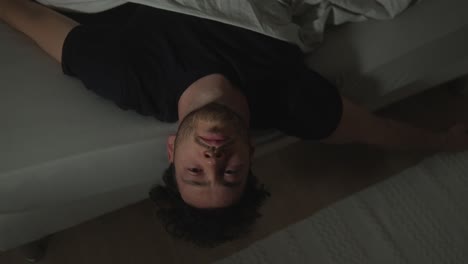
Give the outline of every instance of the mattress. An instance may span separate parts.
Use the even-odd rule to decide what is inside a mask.
[[[468,257],[468,182],[468,152],[459,154],[439,155],[430,158],[398,174],[387,180],[338,202],[308,218],[273,234],[266,238],[231,256],[217,262],[217,264],[244,263],[297,263],[346,264],[383,263],[467,263]]]
[[[59,65],[23,36],[0,23],[0,160],[0,249],[8,249],[74,225],[146,198],[148,189],[160,180],[160,176],[167,163],[164,147],[166,137],[176,129],[175,124],[163,124],[152,118],[142,117],[131,111],[122,111],[111,103],[86,90],[79,81],[63,75]],[[307,58],[309,65],[337,83],[346,95],[373,107],[380,107],[392,101],[466,73],[468,68],[468,52],[466,48],[468,32],[468,16],[462,15],[468,3],[460,0],[439,1],[427,0],[394,20],[387,22],[369,22],[345,26],[332,31],[321,49]],[[262,155],[297,140],[269,130],[266,137],[257,135],[257,155]],[[440,12],[435,20],[433,15],[434,9]]]

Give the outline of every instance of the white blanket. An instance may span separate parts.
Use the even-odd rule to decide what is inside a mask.
[[[304,52],[311,52],[322,40],[326,25],[337,25],[349,22],[363,21],[369,19],[391,19],[407,8],[414,0],[133,0],[129,1],[121,0],[39,0],[42,4],[68,10],[89,13],[104,11],[128,2],[132,2],[210,19],[245,28],[277,38],[295,43],[301,47]]]

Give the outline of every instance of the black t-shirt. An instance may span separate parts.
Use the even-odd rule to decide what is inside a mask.
[[[87,88],[113,101],[123,109],[132,109],[144,115],[151,115],[162,121],[169,122],[177,121],[178,114],[177,103],[185,89],[200,78],[213,73],[222,74],[240,89],[247,98],[251,114],[251,127],[263,129],[268,128],[278,129],[290,135],[308,139],[321,139],[331,134],[337,126],[342,114],[342,103],[337,89],[327,81],[305,65],[302,52],[296,45],[245,29],[206,19],[144,6],[132,5],[131,12],[127,11],[124,17],[113,15],[114,10],[102,15],[105,19],[85,23],[74,28],[67,37],[63,46],[62,65],[65,73],[81,79]]]

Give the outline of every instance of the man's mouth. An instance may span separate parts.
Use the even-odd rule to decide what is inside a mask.
[[[200,139],[206,144],[212,146],[218,147],[224,145],[229,139],[228,137],[221,135],[217,134],[217,135],[212,134],[214,135],[209,135],[199,136]]]
[[[222,134],[218,133],[207,133],[209,134],[202,135],[199,137],[205,140],[214,140],[214,141],[218,140],[221,141],[230,139],[226,136]]]

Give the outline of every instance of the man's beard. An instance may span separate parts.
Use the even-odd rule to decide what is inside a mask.
[[[233,128],[234,134],[229,136],[239,137],[239,139],[245,142],[249,142],[249,130],[247,125],[240,115],[235,112],[226,106],[218,103],[210,103],[189,113],[181,122],[177,132],[175,145],[177,146],[178,141],[186,139],[195,132],[200,121],[203,121],[208,123],[212,122],[213,126],[206,132],[211,133],[222,133],[225,127]]]

